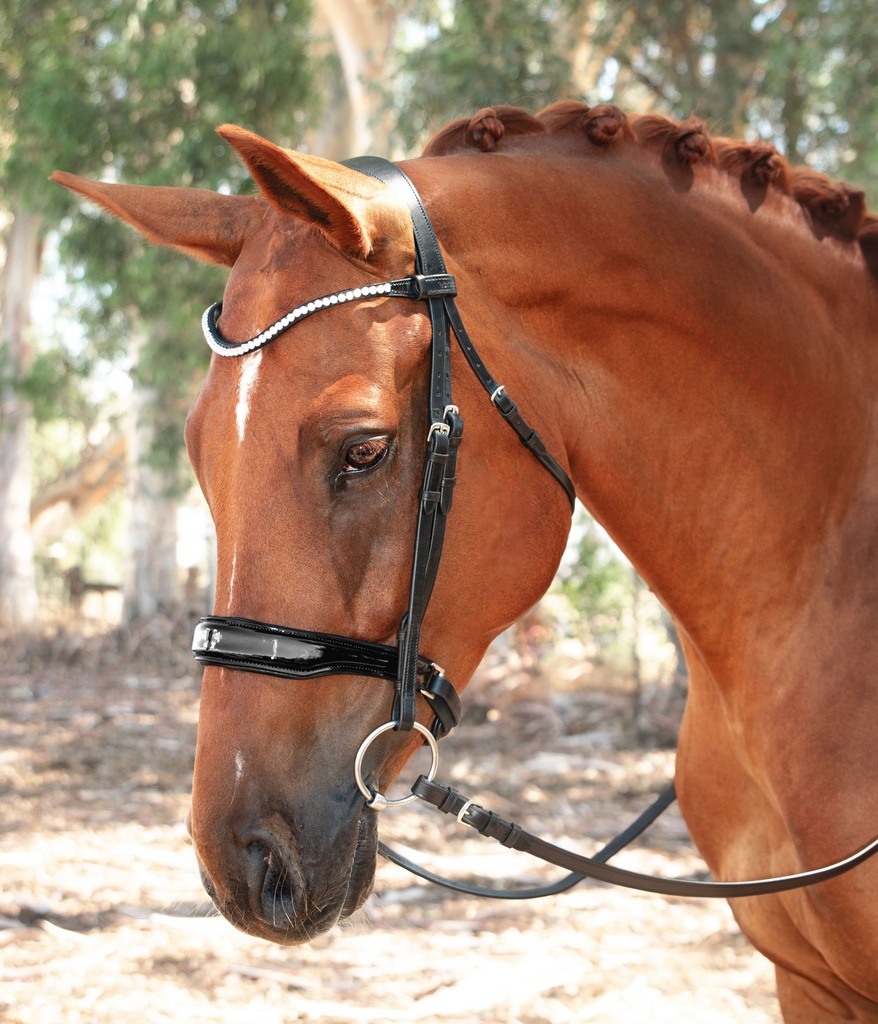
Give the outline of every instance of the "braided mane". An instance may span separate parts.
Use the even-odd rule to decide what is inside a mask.
[[[578,101],[562,100],[533,115],[521,107],[503,105],[479,110],[473,117],[452,122],[439,131],[426,145],[423,156],[443,156],[473,150],[488,153],[500,150],[516,138],[542,135],[582,143],[596,151],[633,146],[659,158],[674,188],[690,188],[697,166],[714,166],[740,182],[741,191],[752,211],[757,210],[771,190],[788,196],[799,205],[810,228],[818,239],[829,237],[860,246],[872,276],[878,279],[878,216],[868,215],[864,192],[807,167],[793,166],[771,144],[711,137],[704,122],[696,117],[677,122],[656,114],[629,117],[615,104],[601,104],[591,107]]]

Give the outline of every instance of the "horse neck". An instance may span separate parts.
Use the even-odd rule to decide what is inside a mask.
[[[748,628],[766,629],[816,601],[817,583],[861,546],[864,512],[878,496],[878,466],[871,414],[877,381],[874,296],[863,268],[830,241],[820,246],[799,222],[802,215],[779,200],[757,219],[724,180],[676,195],[659,175],[641,168],[561,161],[550,169],[525,162],[517,177],[510,161],[491,170],[489,220],[465,206],[449,233],[457,247],[462,309],[479,309],[486,280],[507,315],[482,320],[493,333],[484,356],[523,389],[541,431],[562,443],[580,498],[617,541],[708,660],[731,663],[749,641]],[[466,181],[478,197],[484,157],[481,166],[471,161]]]

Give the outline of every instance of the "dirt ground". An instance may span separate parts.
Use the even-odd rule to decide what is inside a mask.
[[[290,1024],[297,1021],[448,1024],[638,1024],[768,1024],[779,1021],[771,966],[747,945],[724,902],[664,898],[592,884],[540,901],[505,903],[465,898],[421,882],[385,861],[379,863],[377,891],[356,917],[306,947],[281,948],[239,933],[214,913],[203,892],[183,824],[188,804],[198,705],[198,673],[175,652],[188,649],[188,631],[159,622],[139,633],[86,640],[62,634],[31,644],[0,639],[0,1015],[3,1024],[232,1024]],[[633,819],[674,773],[672,749],[632,744],[625,728],[626,695],[593,688],[549,697],[538,688],[521,687],[513,697],[498,683],[505,670],[488,664],[469,701],[467,723],[444,743],[439,777],[540,834],[589,852]],[[382,816],[383,838],[419,855],[432,870],[482,879],[513,877],[534,881],[551,875],[424,807],[388,811]],[[698,876],[703,870],[674,808],[634,848],[618,856],[616,863],[651,873]],[[672,731],[674,711],[665,707],[654,736]]]

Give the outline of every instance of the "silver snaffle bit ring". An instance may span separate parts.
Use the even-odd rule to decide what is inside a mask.
[[[417,796],[413,793],[398,799],[389,799],[379,792],[373,792],[366,783],[362,774],[362,764],[367,749],[377,737],[387,731],[395,728],[397,722],[387,722],[371,732],[362,743],[355,758],[354,771],[357,787],[366,798],[366,806],[377,811],[390,807],[402,806],[416,800]],[[417,722],[413,722],[413,728],[425,737],[430,748],[432,761],[426,777],[429,782],[435,777],[439,762],[439,754],[438,743],[429,729]]]

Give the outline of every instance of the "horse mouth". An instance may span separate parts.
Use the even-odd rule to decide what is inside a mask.
[[[377,851],[376,814],[364,811],[357,820],[354,840],[345,859],[337,846],[314,859],[314,869],[309,870],[298,852],[278,843],[275,837],[265,834],[251,840],[244,851],[245,868],[243,875],[222,886],[216,884],[199,859],[199,865],[203,886],[219,912],[239,930],[280,945],[295,945],[310,941],[356,911],[366,902],[373,889]]]

